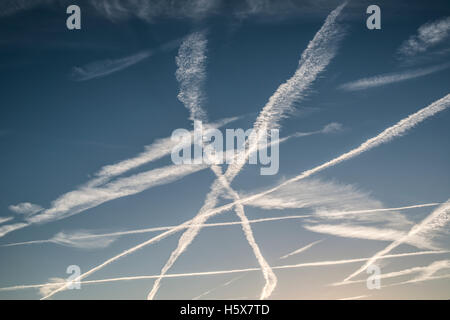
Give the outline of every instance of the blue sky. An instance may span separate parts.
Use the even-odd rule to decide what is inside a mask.
[[[0,146],[3,151],[0,160],[0,245],[50,239],[63,232],[66,240],[0,247],[0,287],[47,284],[54,278],[67,278],[66,267],[77,264],[82,274],[163,231],[94,238],[85,242],[67,238],[75,233],[101,234],[178,225],[196,216],[216,178],[210,169],[173,168],[169,154],[101,181],[99,187],[111,188],[138,180],[143,189],[84,208],[78,212],[63,209],[84,197],[95,197],[97,189],[83,189],[103,167],[138,157],[158,139],[170,137],[173,130],[180,128],[193,129],[189,111],[177,97],[181,86],[175,76],[180,47],[192,34],[201,34],[206,42],[201,104],[211,122],[237,117],[219,128],[251,128],[272,95],[302,67],[301,54],[324,27],[325,20],[342,1],[283,1],[209,2],[193,1],[186,7],[176,0],[173,6],[149,0],[140,2],[89,2],[78,1],[82,14],[82,30],[68,31],[65,25],[67,1],[6,1],[0,5],[0,88]],[[416,112],[437,102],[443,108],[417,122],[416,126],[371,149],[243,205],[249,220],[301,215],[309,217],[252,223],[253,236],[277,280],[269,299],[336,299],[356,297],[374,299],[447,299],[450,286],[448,275],[450,242],[448,226],[450,180],[449,111],[450,6],[444,1],[380,1],[382,30],[367,30],[365,20],[368,1],[349,2],[332,22],[332,36],[322,45],[332,56],[304,90],[295,84],[291,89],[302,96],[292,100],[292,108],[280,121],[270,120],[269,125],[279,124],[281,138],[300,132],[314,134],[290,139],[280,145],[280,171],[275,175],[261,177],[259,166],[246,165],[230,185],[243,198],[266,190],[344,154]],[[267,281],[259,270],[240,270],[260,267],[240,225],[204,227],[166,274],[233,270],[237,272],[162,279],[156,299],[229,298],[258,299]],[[109,264],[82,280],[159,275],[183,233],[179,232]],[[145,299],[156,283],[152,279],[81,284],[81,290],[62,290],[51,299]],[[380,290],[366,288],[367,273],[363,271],[348,281],[362,281],[337,285],[364,265],[364,261],[283,269],[277,267],[305,263],[370,258],[395,242],[400,242],[387,254],[419,253],[415,255],[376,259],[382,275]],[[58,287],[0,289],[1,299],[39,299]],[[207,223],[239,221],[233,209],[212,217]],[[284,259],[279,258],[321,239],[311,247]],[[217,207],[233,202],[229,195],[218,199]],[[324,126],[335,122],[339,130],[323,132]],[[3,231],[20,223],[31,224],[12,232]],[[74,190],[84,190],[69,199],[63,197]],[[409,209],[383,210],[421,205],[427,206]],[[172,179],[159,178],[160,169]],[[420,233],[408,234],[419,225]]]

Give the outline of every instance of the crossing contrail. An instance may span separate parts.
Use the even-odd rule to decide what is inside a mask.
[[[295,255],[305,251],[309,249],[315,245],[323,241],[325,239],[321,239],[321,240],[316,241],[309,244],[292,252],[281,257],[279,258],[281,259],[285,259],[293,255]]]
[[[353,158],[364,152],[368,151],[378,146],[388,142],[397,137],[402,135],[423,121],[446,109],[450,106],[450,94],[447,95],[413,114],[403,119],[394,125],[386,129],[374,137],[367,140],[359,146],[331,160],[312,169],[307,170],[296,176],[274,187],[268,189],[264,191],[241,199],[239,203],[244,204],[264,196],[296,181],[304,179],[327,168],[332,167],[342,162]],[[81,279],[109,264],[127,254],[138,250],[147,245],[160,240],[180,230],[185,226],[193,222],[193,218],[172,229],[167,231],[154,238],[148,240],[113,257],[79,277]],[[206,218],[214,216],[220,213],[231,209],[238,202],[234,201],[225,205],[212,209],[205,213]],[[50,297],[56,293],[64,289],[64,286],[48,294],[44,299]]]
[[[213,184],[203,206],[193,220],[196,225],[204,224],[208,217],[208,212],[216,206],[218,198],[224,189],[231,190],[224,185],[224,179],[229,185],[242,169],[248,158],[257,148],[261,135],[266,133],[270,129],[278,128],[280,121],[288,111],[292,110],[294,102],[298,101],[320,73],[324,70],[336,53],[338,41],[342,37],[341,29],[335,21],[347,3],[344,3],[331,12],[326,19],[324,24],[316,34],[302,54],[299,66],[294,75],[279,87],[266,104],[257,118],[253,127],[255,135],[251,136],[246,142],[244,151],[235,156],[234,160],[227,169],[224,178],[218,178]],[[265,265],[264,272],[266,284],[259,298],[264,299],[270,296],[276,285],[276,277],[270,270],[270,266],[264,260],[255,242],[249,224],[243,224],[245,234],[260,263]],[[162,276],[171,268],[180,255],[184,252],[200,231],[201,227],[196,226],[188,229],[180,238],[176,249],[172,252],[161,272]],[[238,195],[233,195],[236,212],[241,219],[245,219],[243,204]],[[154,284],[148,298],[153,298],[159,288],[161,277]]]
[[[432,226],[431,230],[426,231],[434,231],[439,227],[443,227],[450,219],[450,199],[445,203],[443,204],[435,210],[423,220],[419,223],[413,226],[407,234],[396,240],[382,250],[378,252],[367,261],[363,266],[343,280],[344,282],[349,280],[353,278],[365,270],[369,266],[374,263],[377,259],[390,252],[397,247],[402,244],[408,241],[413,237]]]
[[[190,112],[190,119],[194,121],[207,121],[207,117],[206,113],[202,107],[202,87],[205,77],[205,64],[206,56],[205,54],[207,42],[205,32],[195,32],[184,39],[180,47],[176,60],[177,67],[176,77],[180,85],[180,90],[178,98],[186,107]],[[261,297],[264,298],[272,291],[275,286],[277,281],[276,276],[263,256],[257,244],[247,218],[242,204],[237,204],[234,209],[237,215],[242,222],[242,227],[247,240],[255,255],[255,256],[261,267],[266,283],[263,289]],[[213,164],[210,168],[216,176],[219,183],[231,196],[236,201],[240,200],[239,195],[232,189],[227,180],[223,175],[222,170],[218,165]],[[154,283],[152,290],[148,293],[148,299],[153,299],[159,289],[162,278],[158,278]],[[165,274],[177,259],[171,254],[171,258],[162,269],[161,274]],[[203,148],[204,146],[203,138],[200,143]],[[214,202],[213,207],[217,204]]]

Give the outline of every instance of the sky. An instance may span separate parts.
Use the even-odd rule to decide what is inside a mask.
[[[16,0],[0,2],[0,271],[0,299],[448,299],[450,290],[450,236],[448,226],[450,210],[450,95],[450,6],[447,1],[273,1],[269,0],[115,1]],[[279,172],[261,176],[260,164],[178,165],[171,162],[172,132],[177,129],[193,130],[194,119],[218,129],[279,129]],[[66,29],[66,7],[75,3],[81,8],[81,30]],[[377,4],[381,10],[381,29],[366,28],[367,6]],[[373,267],[379,271],[379,287],[370,287]],[[71,288],[67,279],[73,275],[80,288]],[[71,265],[81,273],[66,272]]]

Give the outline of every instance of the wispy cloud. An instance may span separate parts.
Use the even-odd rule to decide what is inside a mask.
[[[0,17],[2,16],[6,16],[11,15],[24,10],[28,10],[38,6],[50,4],[51,3],[55,1],[53,0],[5,0],[1,2],[0,7]]]
[[[70,76],[73,81],[84,81],[102,77],[120,71],[138,63],[161,51],[166,51],[175,48],[179,41],[178,39],[174,41],[171,41],[163,45],[156,49],[145,50],[128,56],[116,59],[108,59],[92,62],[80,67],[73,67]]]
[[[405,57],[410,57],[426,52],[430,48],[436,46],[441,43],[445,40],[449,38],[450,34],[450,17],[447,17],[431,22],[425,24],[419,27],[417,31],[417,34],[412,36],[402,44],[398,50],[399,54]]]
[[[293,183],[285,186],[264,197],[258,198],[253,201],[247,203],[247,205],[253,206],[265,209],[281,209],[304,208],[313,208],[318,211],[323,212],[331,212],[331,210],[338,212],[346,212],[351,210],[374,209],[379,209],[383,207],[381,202],[372,198],[367,192],[360,191],[356,186],[340,183],[333,181],[327,181],[320,179],[311,179],[313,178]]]
[[[309,231],[343,237],[385,241],[393,241],[405,234],[413,223],[397,211],[440,205],[436,203],[423,204],[394,208],[384,208],[382,203],[372,198],[368,193],[360,191],[356,186],[315,179],[305,179],[285,186],[265,196],[247,203],[248,205],[270,210],[275,209],[311,208],[314,212],[311,218],[307,219],[308,224],[303,227]],[[424,237],[416,237],[409,242],[419,248],[436,248],[433,244]],[[328,224],[334,222],[341,220],[341,224]]]
[[[7,208],[12,211],[18,214],[21,214],[26,216],[35,214],[45,209],[38,205],[27,202],[23,202],[25,203],[20,203],[16,205],[11,205]]]
[[[224,15],[242,19],[254,16],[261,17],[269,16],[276,19],[297,15],[321,14],[324,12],[328,12],[341,1],[303,1],[281,0],[253,0],[237,1],[215,0],[122,0],[91,0],[86,2],[89,6],[83,10],[93,10],[99,15],[115,23],[121,22],[130,19],[139,19],[149,23],[153,23],[160,19],[168,18],[181,19],[191,19],[195,21],[199,21],[206,18],[218,15]],[[71,4],[70,0],[3,0],[0,4],[0,17],[14,14],[26,10],[30,10],[37,7],[47,5],[66,7]]]
[[[361,267],[356,271],[343,280],[347,281],[353,278],[365,270],[369,266],[378,260],[382,256],[387,254],[397,247],[415,237],[420,234],[425,235],[429,237],[433,237],[433,233],[439,231],[439,229],[446,225],[449,220],[450,210],[450,200],[443,204],[435,210],[423,220],[419,223],[413,226],[408,233],[404,235],[390,244],[385,248],[379,251],[374,255]]]
[[[361,79],[347,83],[343,84],[339,88],[346,91],[354,91],[363,90],[374,87],[384,86],[390,84],[404,81],[424,76],[444,70],[450,67],[450,64],[446,63],[447,64],[443,64],[431,67],[404,71],[402,72],[383,74],[371,77]]]
[[[96,249],[108,247],[112,243],[117,239],[117,236],[106,236],[98,237],[94,234],[88,231],[78,231],[74,232],[60,232],[53,237],[50,242],[61,245],[66,246],[84,249]]]
[[[272,20],[301,15],[314,15],[321,14],[324,12],[328,12],[342,1],[327,0],[325,1],[304,1],[282,0],[245,0],[243,1],[238,1],[234,10],[234,14],[241,19],[249,17],[266,18],[270,17]]]
[[[315,245],[323,241],[325,239],[320,239],[322,240],[315,241],[307,245],[289,253],[279,258],[281,259],[285,259],[289,257],[306,251]]]
[[[327,134],[331,133],[335,133],[339,132],[343,130],[343,127],[341,123],[335,122],[334,122],[327,124],[321,131],[321,133],[325,133]]]
[[[157,18],[163,17],[184,18],[201,19],[209,15],[213,14],[220,4],[221,0],[194,0],[190,1],[180,0],[165,1],[155,0],[138,0],[122,1],[100,0],[93,0],[92,4],[94,7],[100,14],[113,21],[118,21],[134,17],[150,22]]]
[[[62,278],[57,277],[53,277],[51,278],[50,278],[48,283],[40,287],[38,287],[40,296],[45,296],[49,294],[52,291],[59,286],[60,286],[66,282],[66,280]]]
[[[87,2],[98,14],[114,22],[125,20],[131,18],[137,18],[148,22],[152,22],[157,18],[188,18],[196,20],[206,17],[215,13],[221,3],[221,0],[189,0],[191,1],[179,0],[166,1],[164,0],[93,0]],[[36,7],[48,5],[57,5],[66,6],[72,3],[68,0],[3,0],[0,5],[0,16],[5,16],[12,15],[19,12],[32,9]]]
[[[310,178],[288,184],[263,197],[259,197],[253,201],[246,203],[248,205],[268,210],[299,209],[313,209],[314,215],[308,220],[309,224],[306,228],[311,231],[325,233],[329,232],[334,235],[343,235],[344,229],[340,229],[339,232],[330,226],[325,226],[325,224],[338,221],[353,225],[352,227],[356,229],[360,225],[368,226],[370,224],[374,225],[378,228],[390,228],[393,233],[396,230],[401,231],[402,229],[409,228],[412,223],[403,215],[396,211],[439,205],[435,203],[395,208],[385,208],[381,202],[371,197],[369,193],[362,191],[356,186],[336,182]],[[311,226],[314,223],[322,227]],[[356,233],[351,232],[352,238]],[[240,197],[246,198],[245,194]],[[339,227],[343,228],[345,226],[341,225]]]

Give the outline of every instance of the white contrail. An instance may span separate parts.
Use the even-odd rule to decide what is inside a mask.
[[[424,76],[450,68],[450,64],[447,63],[431,67],[405,71],[396,73],[383,74],[371,77],[361,79],[347,83],[343,84],[338,88],[348,91],[354,91],[367,89],[369,88],[382,86],[390,84],[404,81]]]
[[[180,142],[173,141],[171,137],[158,139],[153,143],[144,147],[145,151],[134,157],[109,165],[104,166],[96,173],[94,178],[87,182],[86,185],[91,187],[100,185],[115,177],[154,161],[158,160],[170,154],[174,147]],[[308,132],[297,132],[289,136],[282,138],[277,141],[271,142],[272,144],[284,142],[293,138],[308,136],[316,134],[327,134],[339,131],[341,126],[339,123],[330,123],[320,130]],[[224,126],[241,118],[239,117],[232,117],[222,119],[216,122],[212,122],[203,125],[204,134],[206,134],[210,131]],[[193,130],[189,132],[191,137],[190,141],[191,145],[194,136],[194,132]],[[35,210],[36,205],[25,203],[20,205],[23,207],[32,205]]]
[[[208,217],[208,212],[216,206],[218,198],[221,194],[224,180],[230,184],[240,171],[251,154],[256,150],[262,133],[267,133],[268,129],[274,129],[278,127],[278,123],[293,106],[294,102],[298,101],[316,78],[320,72],[324,70],[336,53],[336,47],[342,31],[335,21],[346,4],[344,3],[330,13],[321,29],[316,34],[302,55],[298,68],[293,76],[279,87],[262,110],[255,122],[253,128],[256,133],[256,139],[247,140],[244,151],[237,155],[227,169],[224,179],[218,178],[213,184],[203,206],[193,220],[196,225],[204,224]],[[161,271],[161,276],[166,273],[194,239],[200,231],[202,227],[191,227],[179,239],[178,246],[173,252]],[[257,248],[247,223],[245,226],[246,236],[260,262],[266,265],[264,274],[266,283],[261,295],[262,299],[269,297],[276,285],[276,278],[265,261]],[[237,212],[244,220],[242,201],[238,197],[234,202],[238,211]],[[148,297],[153,299],[159,287],[160,279],[154,282],[153,288]]]
[[[381,202],[371,198],[369,194],[362,192],[350,185],[340,184],[333,181],[329,182],[310,178],[293,183],[263,197],[247,203],[248,206],[253,206],[264,209],[273,209],[312,208],[314,211],[314,215],[322,224],[322,220],[336,220],[343,219],[347,220],[351,219],[356,222],[367,223],[372,223],[377,222],[385,224],[387,227],[397,229],[413,224],[397,211],[436,206],[441,203],[432,203],[393,208],[384,208]],[[353,211],[346,208],[355,208]],[[360,235],[364,234],[362,229]]]
[[[101,238],[105,237],[110,238],[136,234],[150,233],[160,231],[165,231],[178,227],[175,225],[171,226],[166,226],[146,228],[133,230],[112,232],[100,234],[90,232],[83,235],[71,233],[70,236],[70,240],[74,242],[78,240],[84,240]],[[386,208],[363,210],[342,211],[338,212],[327,213],[325,217],[344,217],[347,215],[361,213],[372,213],[390,211],[398,211],[439,205],[442,203],[428,203],[426,204],[422,204],[402,207]],[[276,221],[284,220],[310,218],[322,214],[321,212],[314,212],[314,213],[303,215],[292,215],[286,216],[255,219],[249,220],[249,223],[256,223]],[[24,245],[48,243],[59,243],[57,235],[54,237],[49,239],[33,240],[0,245],[0,247],[4,247]],[[195,225],[203,228],[206,227],[216,227],[237,225],[241,225],[243,221],[235,221],[231,222],[207,223],[200,225]],[[62,232],[58,234],[64,234],[67,239],[69,235]],[[184,229],[189,228],[186,225]]]
[[[139,167],[162,158],[170,154],[178,142],[173,141],[171,137],[166,137],[155,141],[155,142],[149,145],[145,146],[145,151],[136,156],[111,165],[107,165],[101,168],[95,175],[96,177],[87,183],[88,186],[96,186],[104,183],[114,177],[123,174],[128,171]],[[232,117],[230,118],[226,118],[204,126],[205,135],[210,130],[222,127],[231,122],[236,121],[240,117]],[[191,138],[190,141],[192,142],[194,134],[194,131],[190,131]]]
[[[249,243],[262,269],[264,277],[266,281],[266,285],[263,289],[261,296],[262,300],[266,298],[276,285],[276,275],[271,271],[270,267],[263,257],[257,245],[250,227],[250,223],[245,216],[243,206],[238,203],[235,209],[238,216],[241,220],[244,232]],[[326,134],[336,132],[341,129],[341,125],[337,123],[330,123],[320,130],[309,132],[299,132],[277,141],[272,141],[271,144],[280,143],[285,141],[293,137],[301,137],[321,133]],[[235,191],[231,189],[227,180],[223,178],[222,172],[218,168],[213,166],[212,169],[216,175],[220,183],[230,194],[233,200],[238,201],[240,196]],[[159,288],[160,280],[157,280],[150,296],[151,299]],[[216,204],[217,195],[216,198],[211,198],[209,206],[214,207]],[[193,222],[192,227],[200,227],[207,226],[207,224],[194,224]]]
[[[73,67],[70,76],[72,80],[77,81],[84,81],[102,77],[122,70],[135,64],[136,64],[153,55],[153,50],[145,50],[132,55],[116,59],[109,59],[98,61],[92,62],[84,66],[80,67]]]
[[[196,32],[185,38],[180,47],[176,62],[177,66],[176,77],[180,85],[180,91],[178,98],[186,107],[190,112],[190,119],[194,121],[207,121],[206,113],[201,106],[203,100],[202,93],[202,87],[205,77],[205,62],[206,58],[205,54],[207,42],[205,32]],[[239,204],[234,208],[237,215],[242,222],[242,227],[248,242],[252,249],[262,269],[266,284],[263,289],[261,296],[263,299],[270,294],[277,282],[276,277],[269,265],[263,256],[256,242],[242,204]],[[224,176],[220,167],[213,164],[210,168],[217,177],[217,180],[220,184],[232,197],[236,201],[240,200],[239,195],[233,190]],[[154,283],[152,290],[148,293],[148,299],[153,299],[159,289],[162,278],[158,278]],[[161,271],[161,275],[164,275],[175,262],[176,258],[168,261]],[[212,208],[217,204],[215,200]]]
[[[287,112],[291,111],[294,107],[294,103],[300,101],[305,95],[307,91],[320,73],[324,71],[336,54],[339,41],[343,35],[343,30],[336,21],[341,12],[346,5],[346,1],[329,14],[321,28],[310,42],[302,54],[300,59],[298,68],[292,77],[288,79],[285,83],[281,84],[263,108],[257,118],[252,128],[256,134],[256,138],[247,140],[248,151],[245,156],[239,155],[235,158],[240,161],[234,161],[230,166],[226,173],[226,177],[230,182],[239,173],[253,149],[257,149],[257,143],[263,134],[267,133],[268,129],[276,129],[280,126],[279,122],[285,117]]]
[[[412,279],[402,282],[384,285],[384,287],[388,287],[415,283],[434,280],[446,279],[450,278],[450,274],[446,274],[442,275],[434,276],[438,271],[448,269],[450,268],[450,260],[443,260],[441,261],[437,261],[433,263],[428,266],[423,268],[422,274]]]
[[[220,288],[222,288],[228,286],[237,280],[241,279],[244,275],[243,275],[236,277],[218,286],[208,290],[197,296],[192,299],[193,300],[197,300],[205,296],[210,294],[210,293],[215,291]]]
[[[2,224],[9,221],[13,219],[15,217],[0,217],[0,224]]]
[[[65,238],[69,238],[72,242],[76,242],[78,240],[83,240],[103,238],[103,237],[110,238],[118,237],[126,235],[138,234],[155,232],[160,231],[165,231],[170,230],[178,226],[163,226],[161,227],[157,227],[133,230],[125,231],[121,231],[101,234],[89,233],[82,235],[76,233],[72,234],[59,233],[54,237],[49,239],[39,240],[35,240],[20,242],[5,244],[0,246],[1,247],[5,247],[14,246],[35,244],[50,243],[60,243],[58,236],[64,234]],[[276,221],[307,218],[314,216],[311,214],[309,215],[293,215],[277,217],[262,218],[258,219],[249,220],[248,223],[256,223]],[[232,222],[228,222],[212,223],[200,225],[198,226],[202,227],[217,227],[239,225],[244,223],[241,221],[234,221]],[[187,224],[184,229],[188,228]]]
[[[383,287],[388,287],[402,285],[415,283],[427,281],[438,280],[446,279],[450,279],[450,274],[444,274],[446,275],[435,276],[431,276],[426,278],[420,279],[414,279],[398,283],[397,283],[386,285]]]
[[[106,59],[92,62],[80,67],[73,67],[70,76],[73,81],[85,81],[106,76],[113,73],[120,71],[136,64],[150,57],[159,52],[164,52],[175,48],[178,44],[180,40],[173,40],[162,45],[155,49],[147,49],[128,56],[116,59]]]
[[[260,299],[264,299],[268,298],[276,286],[277,282],[277,278],[271,267],[263,256],[257,244],[255,239],[248,219],[245,214],[243,204],[237,204],[234,208],[237,215],[241,221],[243,230],[247,240],[255,255],[263,273],[265,281],[265,285],[262,290],[260,297]],[[233,198],[236,201],[240,200],[239,195],[232,189],[227,180],[222,174],[221,170],[218,176],[220,182]]]
[[[190,220],[178,226],[160,234],[142,243],[124,251],[121,253],[107,260],[101,264],[97,266],[82,274],[73,280],[73,282],[77,282],[85,278],[106,266],[121,258],[138,250],[148,245],[158,242],[166,237],[179,231],[184,227],[189,225]],[[43,300],[49,298],[55,294],[66,289],[70,284],[66,283],[58,288],[52,291],[47,295],[42,298]]]
[[[171,182],[193,173],[207,168],[207,165],[169,165],[164,167],[153,169],[127,177],[121,178],[108,183],[100,187],[83,187],[65,194],[53,202],[51,208],[47,209],[40,213],[27,218],[27,222],[32,223],[40,223],[62,219],[67,217],[97,206],[105,202],[141,192],[149,188]]]
[[[418,267],[414,267],[398,271],[387,273],[383,273],[379,275],[379,279],[386,279],[404,276],[417,273],[421,273],[420,276],[406,282],[410,283],[416,281],[423,281],[421,280],[429,278],[438,271],[444,269],[450,268],[450,260],[443,260],[439,261],[436,261],[427,266]],[[338,286],[359,283],[363,283],[368,281],[364,279],[362,280],[354,280],[344,281],[332,284],[332,286]],[[385,286],[391,286],[389,285],[382,285]]]
[[[406,242],[413,237],[417,235],[424,230],[433,231],[433,229],[427,230],[429,226],[442,221],[442,225],[438,225],[437,227],[441,227],[448,222],[450,213],[450,199],[445,203],[443,204],[435,210],[423,220],[419,223],[413,226],[409,232],[405,235],[393,242],[385,248],[378,252],[367,261],[363,266],[346,278],[345,277],[344,282],[349,280],[353,278],[365,270],[369,266],[382,256],[387,254],[400,245]]]
[[[440,205],[443,203],[427,203],[423,204],[413,205],[400,207],[390,208],[382,208],[363,210],[356,210],[337,212],[328,212],[318,211],[317,210],[316,215],[322,216],[327,218],[330,217],[344,217],[347,215],[358,213],[384,212],[385,211],[396,211],[427,207]]]
[[[309,225],[303,226],[306,230],[317,233],[327,234],[339,237],[350,238],[385,241],[394,241],[399,239],[406,235],[407,232],[401,230],[395,229],[363,226],[343,224],[338,225],[319,224],[315,225]],[[405,241],[409,244],[421,249],[436,249],[432,243],[423,237],[415,237]]]
[[[241,200],[244,203],[248,202],[261,197],[278,190],[286,185],[296,181],[302,180],[316,173],[350,159],[362,153],[370,150],[380,145],[388,142],[397,137],[402,135],[414,127],[428,118],[450,107],[450,94],[447,95],[431,104],[430,105],[403,119],[394,125],[386,129],[376,136],[367,140],[359,146],[327,162],[312,169],[305,171],[299,175],[287,180],[284,182],[272,188]],[[233,203],[214,209],[218,211],[225,210],[236,203]]]
[[[278,270],[312,267],[330,266],[348,264],[366,261],[371,258],[357,258],[353,259],[337,260],[311,262],[277,266],[271,267]],[[162,278],[178,278],[189,277],[204,276],[228,274],[252,272],[255,271],[261,271],[261,268],[255,267],[250,268],[213,271],[186,273],[170,274],[165,274]],[[123,277],[104,279],[79,281],[83,279],[73,279],[70,283],[79,282],[81,284],[95,284],[115,282],[151,279],[155,279],[160,277],[160,275],[146,275],[142,276],[135,276]],[[423,255],[446,254],[450,252],[450,251],[421,251],[417,252],[405,253],[386,255],[380,258],[382,259],[388,259]],[[22,285],[0,288],[0,291],[7,291],[27,289],[38,288],[51,285],[54,285],[54,281],[49,283],[30,285]],[[46,299],[52,296],[54,294],[50,294],[42,299]],[[69,284],[65,282],[63,291]],[[58,288],[58,293],[62,289]]]
[[[292,252],[285,255],[279,258],[281,259],[285,259],[293,255],[295,255],[305,251],[309,249],[315,245],[323,241],[325,239],[321,239],[321,240],[316,241],[309,244]]]
[[[386,129],[375,137],[369,139],[356,148],[312,169],[307,170],[296,176],[276,186],[259,193],[243,198],[239,202],[243,204],[247,203],[271,193],[293,182],[304,179],[327,168],[332,167],[342,162],[350,159],[362,153],[372,149],[395,138],[405,133],[412,128],[428,118],[444,110],[450,106],[450,93],[442,98],[434,102],[430,105],[403,119],[396,124]],[[136,251],[147,245],[160,240],[180,230],[185,226],[193,223],[195,219],[191,219],[170,230],[169,230],[155,238],[151,239],[125,251],[108,260],[104,263],[92,269],[90,273],[86,275],[86,273],[80,276],[81,279],[93,272],[129,253]],[[237,202],[235,201],[212,209],[205,213],[205,220],[210,217],[231,209]],[[47,298],[64,289],[58,289],[49,294]]]
[[[123,197],[139,193],[151,187],[169,183],[190,174],[207,168],[207,165],[171,165],[165,167],[154,169],[110,182],[100,187],[93,187],[83,186],[76,190],[67,193],[61,196],[53,202],[51,207],[37,214],[27,217],[24,222],[19,224],[7,225],[0,227],[0,238],[10,232],[35,224],[42,223],[46,223],[66,218],[109,201]]]
[[[0,237],[2,237],[7,234],[13,231],[21,229],[26,227],[30,224],[22,222],[18,222],[18,223],[7,224],[2,226],[0,226]]]
[[[177,68],[176,73],[176,78],[180,85],[180,90],[178,96],[178,98],[190,112],[190,120],[195,121],[206,121],[206,113],[202,107],[202,104],[204,100],[202,88],[205,80],[205,69],[206,57],[205,53],[207,44],[207,41],[205,32],[194,32],[185,38],[181,44],[176,59]]]

